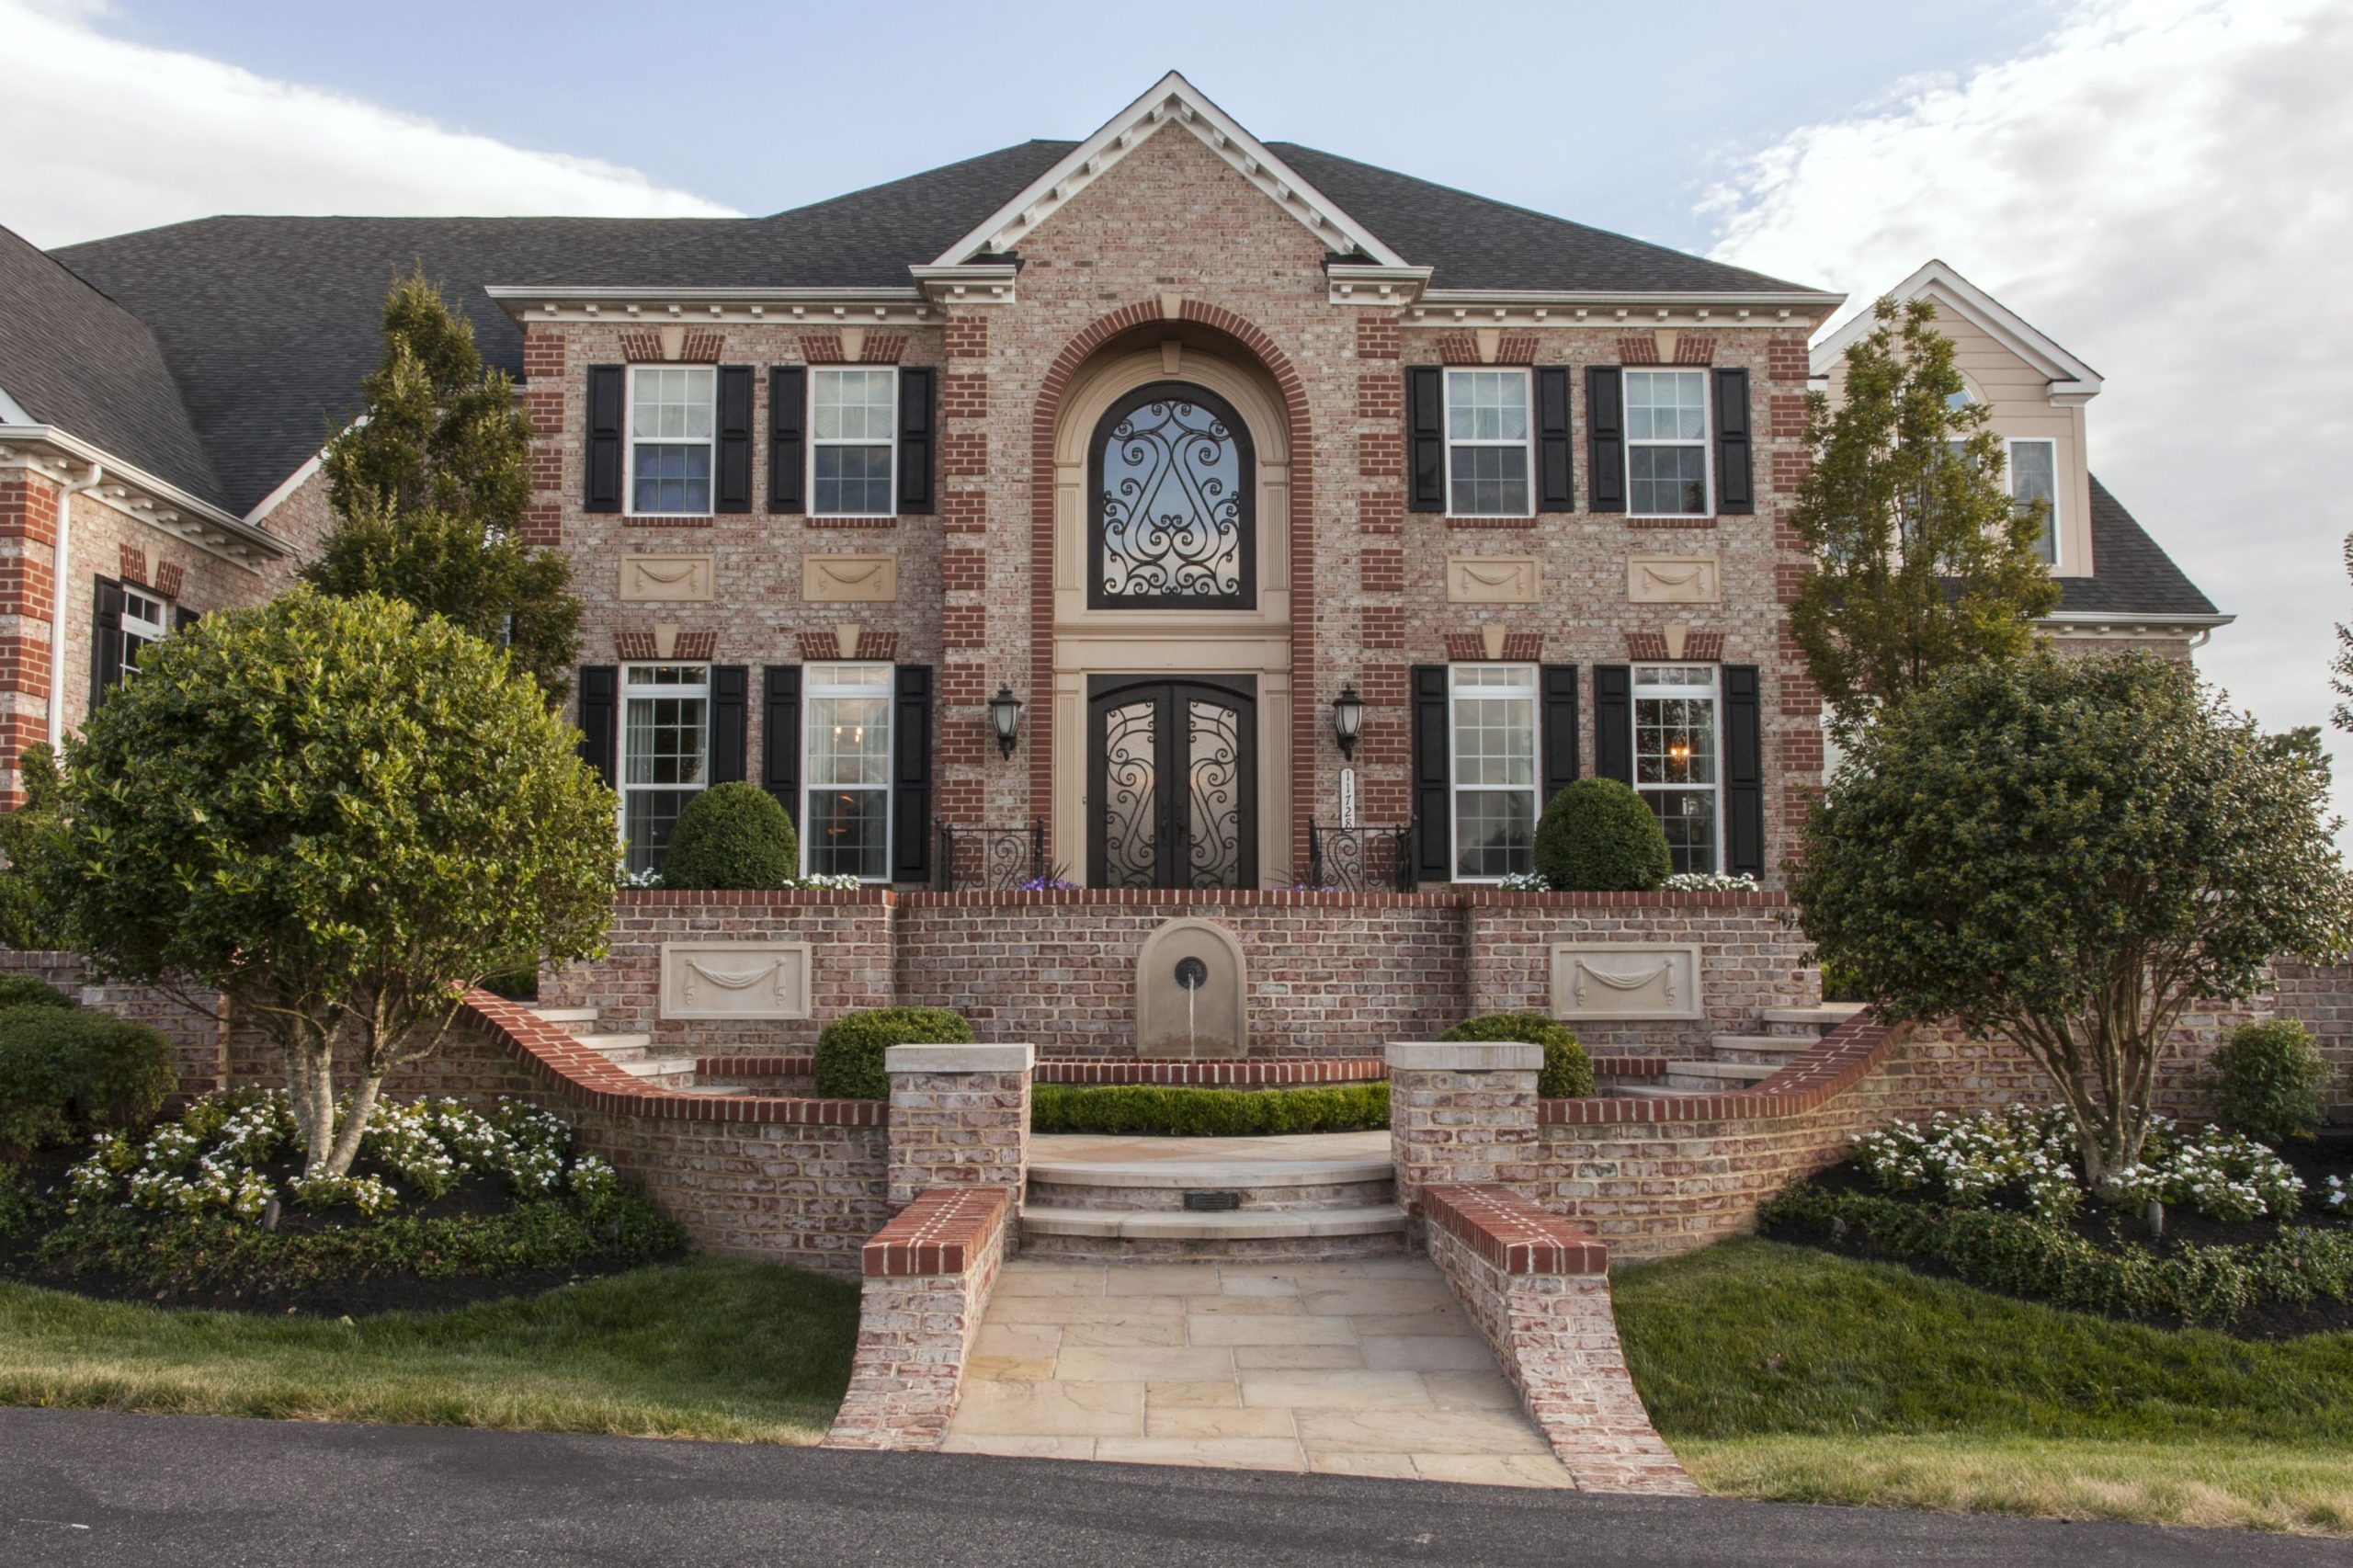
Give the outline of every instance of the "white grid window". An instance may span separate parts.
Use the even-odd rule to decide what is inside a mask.
[[[1538,671],[1534,665],[1478,664],[1449,667],[1449,712],[1454,876],[1460,881],[1483,881],[1531,870],[1534,830],[1541,803],[1538,798]]]
[[[1529,381],[1528,371],[1516,369],[1448,369],[1445,380],[1449,475],[1449,513],[1460,517],[1524,517],[1531,515]]]
[[[707,786],[710,719],[709,670],[702,665],[631,665],[624,668],[621,775],[622,826],[627,869],[632,872],[661,869],[673,828],[688,800]]]
[[[1706,373],[1698,369],[1627,369],[1623,381],[1629,510],[1634,517],[1705,516],[1711,514],[1707,442]]]
[[[1717,668],[1707,665],[1636,665],[1633,674],[1633,757],[1635,788],[1659,816],[1676,872],[1714,872],[1721,861],[1721,779]]]
[[[804,666],[803,859],[806,875],[853,875],[868,881],[888,881],[892,711],[894,669],[888,664],[814,664]]]
[[[886,517],[895,513],[895,452],[898,393],[896,369],[887,367],[870,369],[818,368],[813,370],[811,466],[813,513],[819,516]]]
[[[2044,503],[2043,532],[2038,543],[2039,554],[2046,563],[2057,563],[2057,497],[2055,466],[2055,441],[2049,438],[2016,438],[2007,443],[2008,473],[2013,502],[2023,511],[2038,501]]]
[[[170,606],[161,598],[126,585],[120,619],[121,641],[120,674],[126,680],[139,674],[137,663],[140,652],[168,635],[171,616]]]
[[[641,366],[631,368],[630,510],[634,515],[706,516],[711,512],[715,382],[715,369],[706,366]]]

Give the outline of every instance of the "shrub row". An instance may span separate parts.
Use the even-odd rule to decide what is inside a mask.
[[[822,1030],[814,1049],[813,1065],[813,1092],[819,1096],[888,1100],[891,1092],[884,1052],[894,1044],[972,1044],[977,1038],[962,1014],[945,1007],[902,1006],[850,1013],[835,1019]]]
[[[1840,1225],[1872,1251],[1940,1263],[1974,1286],[2111,1317],[2222,1325],[2255,1305],[2353,1301],[2353,1232],[2297,1227],[2267,1243],[2249,1245],[2181,1245],[2161,1254],[2139,1245],[2104,1246],[2061,1224],[2017,1212],[1987,1209],[1947,1209],[1858,1192],[1835,1192],[1801,1181],[1760,1208],[1759,1229]]]
[[[1032,1130],[1037,1132],[1192,1136],[1242,1136],[1381,1130],[1389,1127],[1389,1085],[1380,1083],[1254,1090],[1153,1085],[1036,1085],[1032,1096]]]
[[[37,1147],[61,1143],[98,1131],[142,1126],[153,1118],[176,1084],[166,1040],[154,1030],[83,1008],[48,985],[17,975],[0,980],[0,1161],[17,1159]]]

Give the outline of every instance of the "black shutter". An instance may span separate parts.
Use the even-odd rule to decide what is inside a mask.
[[[749,366],[722,366],[718,369],[716,401],[717,472],[714,489],[714,511],[721,513],[745,513],[751,511],[754,436],[753,368]]]
[[[1716,441],[1716,512],[1745,515],[1754,513],[1752,449],[1748,373],[1745,368],[1718,368],[1714,372]]]
[[[801,705],[802,672],[799,665],[771,665],[767,667],[763,724],[764,744],[763,785],[784,807],[789,816],[799,825],[801,742]]]
[[[610,513],[622,511],[623,467],[623,434],[625,415],[626,367],[616,365],[591,366],[588,371],[584,510],[593,513]]]
[[[804,366],[779,366],[771,367],[768,510],[773,513],[800,513],[803,511],[804,436],[807,372]]]
[[[1450,731],[1447,665],[1413,665],[1411,672],[1414,813],[1416,834],[1415,868],[1416,881],[1444,882],[1453,880],[1451,840]]]
[[[1756,665],[1723,665],[1726,838],[1726,871],[1761,877],[1765,874],[1763,751],[1759,672]]]
[[[174,611],[173,629],[175,632],[184,631],[192,626],[200,619],[200,612],[187,608],[176,606]]]
[[[614,787],[617,775],[617,748],[619,734],[619,671],[616,665],[580,666],[577,680],[579,726],[583,735],[578,754],[594,767],[602,782]]]
[[[1543,665],[1540,672],[1540,740],[1541,797],[1539,803],[1540,812],[1558,791],[1578,777],[1577,667],[1573,665]]]
[[[1404,369],[1409,509],[1419,512],[1443,512],[1447,509],[1442,367],[1418,366]]]
[[[1597,665],[1593,672],[1596,700],[1596,775],[1631,784],[1633,780],[1631,667],[1626,665]]]
[[[100,577],[96,579],[93,627],[90,707],[94,712],[112,687],[120,683],[124,646],[121,620],[124,600],[121,584]]]
[[[891,880],[896,882],[927,882],[930,878],[931,805],[932,790],[933,669],[927,665],[899,665],[896,670],[892,745],[893,779]]]
[[[1596,512],[1623,512],[1626,508],[1625,472],[1621,370],[1615,367],[1587,367],[1588,469],[1589,509]]]
[[[1534,369],[1538,511],[1570,511],[1575,507],[1573,480],[1570,372],[1566,367],[1539,367]]]
[[[710,718],[709,783],[739,782],[746,778],[748,701],[748,670],[746,666],[712,666],[710,672]]]
[[[906,367],[899,371],[897,511],[909,515],[928,515],[934,511],[934,492],[937,373],[931,367]]]

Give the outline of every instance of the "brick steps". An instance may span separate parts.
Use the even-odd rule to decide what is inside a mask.
[[[1803,1007],[1769,1007],[1762,1010],[1759,1016],[1765,1023],[1810,1026],[1824,1033],[1864,1011],[1864,1003],[1822,1003]]]
[[[620,1070],[652,1086],[714,1095],[742,1095],[749,1092],[744,1085],[700,1082],[698,1059],[690,1055],[657,1052],[649,1033],[598,1032],[597,1009],[589,1007],[551,1007],[530,1009],[543,1021],[563,1028]]]

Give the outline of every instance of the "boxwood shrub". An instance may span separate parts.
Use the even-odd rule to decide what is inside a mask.
[[[18,1159],[33,1149],[100,1131],[142,1127],[153,1119],[176,1084],[167,1042],[156,1030],[75,1006],[38,1002],[0,1008],[0,1159]]]
[[[23,974],[0,974],[0,1011],[23,1006],[47,1007],[62,1010],[71,1010],[78,1006],[74,999],[38,978]]]
[[[1543,810],[1533,844],[1533,867],[1552,889],[1564,891],[1647,891],[1660,885],[1672,871],[1670,853],[1656,814],[1629,785],[1614,779],[1590,777],[1577,778],[1554,794]]]
[[[813,1090],[818,1096],[888,1100],[890,1090],[884,1053],[889,1047],[901,1044],[972,1043],[977,1039],[963,1015],[949,1008],[903,1006],[849,1013],[829,1023],[819,1036],[813,1057]]]
[[[2212,1056],[2212,1065],[2219,1081],[2218,1121],[2224,1127],[2276,1147],[2288,1139],[2312,1136],[2325,1115],[2329,1072],[2304,1024],[2291,1019],[2274,1019],[2240,1025]]]
[[[1389,1127],[1389,1086],[1384,1081],[1359,1084],[1252,1090],[1154,1085],[1035,1085],[1032,1094],[1032,1129],[1034,1132],[1181,1136],[1248,1136],[1378,1130]]]
[[[783,887],[799,875],[799,849],[793,824],[781,804],[764,789],[742,780],[717,784],[694,795],[681,811],[674,827],[663,866],[663,886],[673,889],[710,890],[759,890]]]
[[[1475,1017],[1452,1026],[1438,1038],[1448,1041],[1513,1041],[1536,1044],[1544,1050],[1537,1091],[1542,1097],[1586,1097],[1597,1094],[1596,1080],[1590,1062],[1575,1034],[1563,1025],[1541,1015],[1526,1013],[1496,1013]]]

